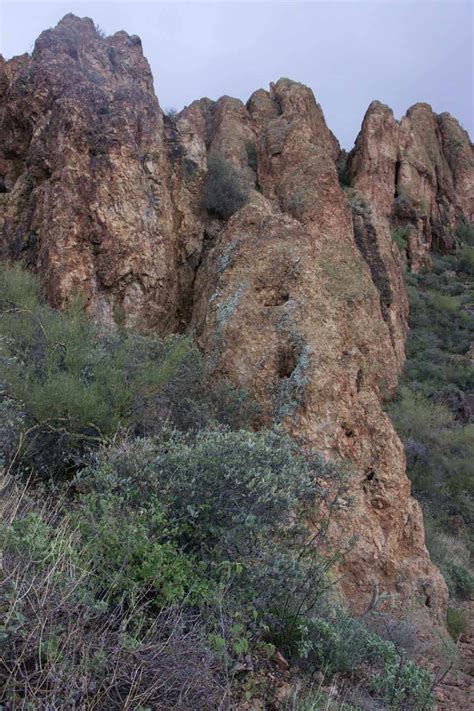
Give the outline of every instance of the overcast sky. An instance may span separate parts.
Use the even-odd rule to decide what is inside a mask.
[[[436,112],[450,111],[473,134],[473,3],[465,0],[401,0],[280,2],[276,0],[264,2],[155,2],[91,2],[76,0],[52,2],[29,2],[0,0],[0,51],[6,58],[32,50],[35,39],[42,30],[55,25],[67,12],[90,17],[108,34],[123,29],[142,38],[144,50],[153,71],[156,92],[163,108],[172,107],[179,109],[203,95],[215,99],[224,94],[247,100],[252,91],[284,76],[303,82],[312,88],[325,113],[327,122],[345,148],[352,146],[368,104],[375,98],[391,106],[398,119],[416,101],[430,102]]]

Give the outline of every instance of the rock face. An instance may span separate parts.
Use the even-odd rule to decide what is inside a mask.
[[[2,66],[1,155],[3,179],[9,198],[4,213],[3,252],[14,258],[21,257],[42,275],[49,300],[57,306],[65,304],[75,289],[87,295],[90,312],[105,321],[121,318],[131,325],[154,327],[164,332],[176,327],[179,304],[175,212],[172,206],[172,159],[163,119],[154,91],[149,65],[143,57],[140,39],[120,32],[106,39],[99,36],[92,21],[66,16],[55,29],[46,31],[38,38],[32,56]]]
[[[396,122],[390,109],[379,102],[373,102],[367,112],[354,148],[349,156],[347,172],[351,185],[370,201],[376,215],[380,233],[397,228],[404,229],[407,241],[407,255],[412,271],[418,271],[427,260],[432,245],[450,251],[455,245],[455,230],[460,221],[472,221],[474,217],[474,176],[472,144],[467,133],[452,116],[446,113],[437,116],[428,104],[417,104],[410,108],[400,123]]]
[[[446,604],[446,585],[425,550],[422,515],[410,492],[402,446],[382,407],[384,396],[394,391],[404,358],[407,306],[403,275],[406,258],[390,236],[396,227],[406,229],[410,268],[420,268],[433,242],[452,249],[456,223],[471,219],[473,210],[472,148],[467,135],[447,113],[437,117],[427,105],[417,105],[397,124],[389,108],[375,102],[369,108],[353,151],[345,158],[309,88],[286,79],[254,93],[246,104],[228,97],[195,101],[174,119],[164,116],[155,97],[151,74],[138,38],[120,32],[104,39],[89,20],[67,15],[55,29],[42,33],[32,54],[0,62],[0,252],[5,259],[22,261],[41,276],[49,301],[60,308],[79,290],[85,297],[90,314],[110,326],[117,322],[162,333],[191,331],[218,371],[252,392],[261,405],[265,423],[279,422],[297,437],[331,457],[351,458],[354,469],[344,512],[332,533],[339,538],[358,538],[344,566],[343,590],[356,609],[364,608],[374,584],[405,599],[417,597],[438,617]],[[251,189],[249,201],[226,221],[206,213],[201,199],[209,155],[223,156],[241,172]],[[341,188],[337,165],[342,168],[351,187]]]

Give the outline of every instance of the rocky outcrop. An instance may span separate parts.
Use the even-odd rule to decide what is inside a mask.
[[[389,109],[376,102],[370,106],[354,149],[347,158],[326,125],[322,111],[309,88],[285,78],[252,95],[246,105],[229,97],[196,100],[175,118],[164,116],[155,97],[151,75],[138,38],[120,32],[104,39],[90,20],[67,16],[53,29],[40,35],[32,55],[0,62],[0,250],[5,259],[19,259],[40,274],[50,303],[62,307],[79,291],[84,295],[91,315],[112,327],[115,322],[165,333],[192,332],[217,371],[250,390],[261,405],[265,423],[278,422],[304,442],[330,458],[350,458],[353,470],[343,512],[331,534],[341,539],[357,538],[344,566],[343,588],[356,609],[364,608],[375,582],[381,590],[421,599],[435,616],[443,613],[447,588],[425,549],[421,512],[410,494],[402,446],[382,408],[383,398],[395,389],[404,358],[407,306],[403,276],[404,256],[392,239],[393,228],[410,224],[408,257],[413,268],[422,261],[433,240],[449,249],[457,220],[468,219],[472,211],[470,148],[466,134],[449,115],[435,116],[427,106],[416,106],[398,125]],[[250,191],[249,201],[226,221],[207,213],[201,202],[209,155],[218,155],[231,162],[246,180]],[[351,187],[341,188],[338,167],[344,169]]]
[[[337,526],[337,537],[358,538],[345,563],[344,590],[356,606],[363,607],[375,581],[387,591],[419,596],[438,611],[443,607],[445,592],[441,578],[429,562],[424,546],[421,514],[410,494],[402,446],[382,408],[383,391],[394,391],[403,357],[405,327],[401,316],[406,304],[396,249],[387,236],[393,278],[396,288],[386,308],[384,290],[390,290],[390,277],[382,261],[380,279],[374,276],[378,267],[355,234],[353,216],[349,200],[339,184],[336,166],[338,148],[309,89],[296,83],[280,79],[268,93],[259,91],[249,99],[248,110],[254,121],[257,143],[259,192],[228,223],[219,234],[197,274],[192,325],[204,350],[209,353],[220,371],[251,391],[263,407],[267,420],[281,422],[296,436],[331,457],[346,456],[356,465],[342,525]],[[399,315],[400,329],[392,328],[390,308]]]
[[[379,102],[373,102],[367,112],[354,148],[348,157],[347,173],[350,184],[369,200],[375,214],[380,237],[385,244],[387,235],[398,230],[406,241],[406,252],[411,269],[416,272],[429,261],[429,254],[433,246],[449,251],[455,247],[457,226],[462,221],[472,222],[474,215],[474,161],[473,148],[467,133],[454,118],[446,113],[437,116],[428,104],[415,104],[399,122],[395,121],[391,110]]]
[[[173,157],[167,139],[163,116],[154,93],[150,68],[143,56],[140,39],[121,32],[104,39],[97,32],[92,21],[68,15],[54,29],[41,33],[31,58],[2,65],[1,169],[9,200],[4,208],[2,252],[11,258],[21,258],[41,274],[50,303],[60,306],[67,302],[76,289],[87,297],[89,312],[106,322],[122,319],[128,324],[168,331],[176,327],[179,307],[177,255],[171,174]]]

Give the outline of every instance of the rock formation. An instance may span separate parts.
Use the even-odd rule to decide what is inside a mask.
[[[354,465],[349,494],[335,536],[358,538],[345,564],[343,588],[356,609],[364,608],[375,582],[381,590],[420,600],[436,615],[442,615],[446,601],[446,585],[425,550],[422,515],[411,495],[402,446],[382,406],[385,395],[394,392],[404,358],[407,310],[403,273],[406,258],[413,270],[427,260],[432,243],[451,249],[457,223],[473,218],[472,147],[464,130],[447,113],[437,117],[426,104],[415,105],[398,124],[389,108],[375,101],[369,108],[353,151],[345,157],[310,89],[287,78],[254,93],[246,104],[229,97],[196,100],[173,120],[163,115],[154,93],[152,78],[138,38],[121,32],[104,39],[91,21],[68,15],[56,27],[41,34],[32,54],[0,62],[0,252],[4,259],[20,260],[40,275],[50,303],[61,308],[77,290],[84,295],[90,315],[110,326],[116,323],[165,333],[191,331],[218,371],[250,390],[261,405],[265,422],[280,422],[297,437],[331,457],[349,457]],[[251,188],[249,201],[226,221],[207,213],[201,199],[209,155],[221,155],[242,172]],[[390,236],[394,228],[405,228],[408,246],[405,257]],[[341,187],[338,165],[350,186]]]

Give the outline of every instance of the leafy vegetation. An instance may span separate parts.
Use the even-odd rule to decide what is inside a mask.
[[[88,446],[111,441],[118,431],[144,435],[159,431],[166,424],[193,431],[212,419],[236,428],[257,412],[245,395],[222,381],[212,387],[203,358],[189,339],[182,337],[161,338],[120,332],[114,333],[101,332],[87,320],[80,300],[76,300],[65,312],[54,311],[42,302],[37,281],[31,274],[15,268],[0,270],[0,356],[5,380],[2,407],[5,413],[2,427],[7,429],[3,436],[0,428],[0,443],[12,453],[13,444],[17,447],[16,463],[25,466],[34,461],[36,474],[54,476],[74,469],[76,457]],[[20,418],[25,422],[21,434],[16,441],[8,421]]]
[[[447,613],[447,624],[449,632],[456,643],[462,635],[462,634],[466,632],[468,628],[468,621],[466,613],[463,611],[449,606]]]
[[[246,175],[235,167],[232,162],[218,155],[208,157],[208,170],[204,186],[203,200],[205,208],[210,212],[225,220],[229,219],[233,214],[247,202],[250,191],[249,181]],[[253,158],[253,153],[249,153],[249,163]]]
[[[474,339],[474,250],[468,243],[472,227],[463,223],[458,229],[458,236],[464,240],[453,255],[432,255],[433,267],[430,273],[406,274],[410,304],[410,333],[407,346],[407,359],[403,380],[397,399],[389,408],[390,415],[405,445],[408,469],[416,495],[422,504],[425,513],[427,544],[433,558],[441,568],[453,597],[470,598],[474,591],[474,577],[469,561],[474,542],[472,538],[474,519],[474,468],[474,424],[471,419],[467,396],[474,391],[474,370],[469,350]]]
[[[412,229],[408,226],[404,227],[400,227],[395,230],[392,234],[392,239],[398,246],[402,251],[406,251],[408,244],[408,238]]]
[[[339,514],[340,496],[348,486],[346,469],[305,450],[279,430],[251,431],[255,411],[247,397],[224,382],[211,384],[207,366],[187,338],[164,339],[122,332],[106,333],[88,323],[78,301],[61,314],[43,304],[37,279],[16,269],[1,270],[0,343],[2,363],[0,443],[4,467],[10,475],[0,530],[5,579],[0,595],[2,656],[0,671],[0,702],[27,708],[176,709],[229,707],[241,695],[241,668],[263,679],[277,651],[296,663],[308,679],[316,667],[328,674],[354,679],[387,708],[429,708],[432,701],[430,675],[413,664],[392,642],[383,639],[332,602],[333,566],[346,553],[330,543],[327,534],[331,519]]]

